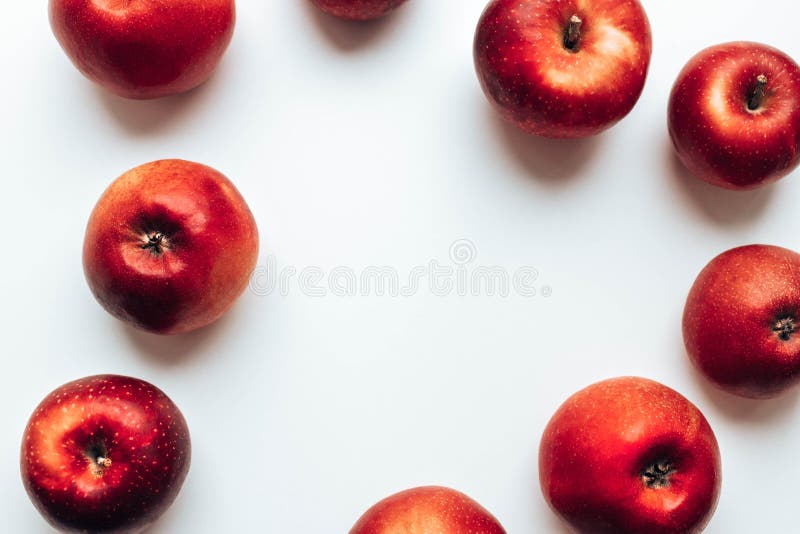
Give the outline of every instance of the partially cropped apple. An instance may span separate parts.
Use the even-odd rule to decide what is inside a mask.
[[[787,175],[800,164],[800,67],[784,53],[766,45],[749,42],[733,42],[707,48],[692,58],[680,73],[673,87],[669,102],[668,119],[669,132],[679,159],[697,177],[714,185],[735,190],[752,189],[775,181]]]
[[[495,518],[479,504],[460,492],[444,487],[427,486],[411,489],[393,495],[379,502],[366,511],[352,528],[350,534],[505,534],[505,530]]]
[[[190,466],[191,447],[188,427],[179,409],[161,390],[143,380],[115,375],[101,375],[81,379],[65,384],[48,395],[33,412],[24,433],[21,450],[21,472],[23,483],[34,505],[52,526],[62,531],[101,533],[127,533],[140,532],[157,519],[177,497]]]
[[[114,316],[144,330],[164,334],[178,334],[201,328],[218,319],[244,291],[257,261],[258,235],[255,221],[245,201],[233,184],[222,173],[201,164],[180,160],[163,160],[146,164],[129,171],[113,182],[99,200],[89,220],[84,240],[83,257],[84,270],[90,289],[100,304]]]
[[[638,0],[492,0],[480,19],[474,41],[474,60],[480,83],[486,95],[501,116],[533,135],[560,138],[579,138],[596,134],[614,125],[631,111],[642,93],[648,70],[652,47],[650,26],[646,15]]]
[[[51,26],[57,39],[74,64],[86,77],[120,96],[137,99],[150,99],[187,91],[201,84],[209,78],[219,63],[232,38],[235,21],[235,0],[181,0],[163,1],[139,0],[50,0],[49,9]]]
[[[686,349],[693,363],[713,384],[731,393],[752,398],[767,398],[776,396],[800,382],[800,254],[784,248],[764,245],[751,245],[732,249],[717,256],[699,274],[687,298],[683,318],[683,333]]]
[[[407,0],[311,0],[318,8],[325,12],[334,16],[348,20],[361,21],[376,19],[385,15],[405,2]]]
[[[599,382],[579,391],[566,400],[552,417],[543,434],[539,451],[539,472],[541,488],[550,507],[577,532],[599,534],[692,534],[701,532],[712,516],[720,493],[721,475],[720,456],[716,438],[704,416],[692,403],[675,391],[657,382],[637,377],[624,377]]]

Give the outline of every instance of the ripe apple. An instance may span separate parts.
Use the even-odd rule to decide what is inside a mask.
[[[403,4],[407,0],[311,0],[318,8],[327,13],[344,19],[361,21],[379,18]]]
[[[189,469],[191,452],[189,429],[179,409],[161,390],[143,380],[115,375],[101,375],[81,379],[65,384],[48,395],[38,406],[29,420],[23,436],[20,465],[23,483],[33,503],[46,520],[56,529],[75,532],[140,532],[159,517],[177,497]]]
[[[177,0],[168,2],[147,0],[50,0],[49,9],[51,26],[57,39],[74,64],[86,77],[120,96],[137,99],[149,99],[187,91],[201,84],[209,78],[226,50],[233,34],[235,22],[235,0]]]
[[[752,189],[775,181],[791,172],[800,162],[800,67],[784,53],[763,44],[744,42],[733,42],[707,48],[692,58],[679,75],[670,95],[668,114],[669,132],[678,157],[691,172],[702,180],[721,187],[738,190]]]
[[[479,504],[462,493],[448,488],[431,486],[410,489],[393,495],[379,502],[366,511],[352,528],[350,534],[505,534],[505,530],[495,518]]]
[[[587,533],[632,534],[687,534],[701,532],[712,516],[720,493],[721,471],[719,450],[715,436],[704,416],[692,403],[675,391],[657,382],[637,377],[623,377],[598,382],[576,393],[564,402],[551,419],[544,432],[539,449],[539,472],[541,488],[550,507],[577,531]]]
[[[246,288],[258,255],[258,234],[255,221],[242,196],[226,177],[210,167],[182,160],[162,160],[143,165],[125,173],[111,184],[97,203],[87,225],[83,250],[84,271],[91,291],[102,306],[114,316],[144,330],[164,334],[184,333],[208,325],[220,317]]]
[[[596,134],[612,126],[629,113],[641,95],[646,79],[652,48],[650,25],[644,10],[637,0],[492,0],[480,19],[474,41],[474,60],[481,86],[490,101],[503,117],[533,135],[560,138],[579,138]]]
[[[800,272],[800,255],[784,248],[764,245],[750,245],[729,250],[714,258],[699,274],[688,295],[683,316],[683,333],[686,349],[695,366],[715,385],[731,393],[750,398],[767,398],[776,396],[800,381]]]

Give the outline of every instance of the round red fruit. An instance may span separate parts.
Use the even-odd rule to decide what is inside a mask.
[[[624,377],[599,382],[579,391],[566,400],[552,417],[543,434],[539,450],[539,474],[542,491],[551,508],[578,532],[598,534],[691,534],[701,532],[712,516],[720,493],[721,471],[719,449],[713,432],[702,413],[682,395],[659,383],[644,378]]]
[[[492,0],[480,19],[474,41],[474,60],[480,83],[486,95],[501,116],[533,135],[560,138],[579,138],[596,134],[614,125],[631,111],[642,93],[648,71],[652,47],[650,25],[641,4],[635,0]]]
[[[156,333],[173,334],[188,332],[206,326],[219,318],[244,291],[257,261],[258,249],[258,234],[255,221],[242,196],[226,177],[210,167],[182,160],[162,160],[143,165],[125,173],[111,184],[97,203],[88,222],[83,249],[84,270],[90,289],[100,304],[112,315],[139,328]]]
[[[800,67],[784,53],[765,45],[747,42],[732,42],[705,49],[692,58],[680,73],[673,87],[669,102],[668,119],[669,132],[678,157],[689,170],[700,179],[723,188],[738,190],[752,189],[775,181],[787,175],[800,164]]]
[[[379,502],[366,511],[352,528],[349,534],[429,534],[433,533],[452,534],[505,534],[505,530],[493,516],[479,504],[467,496],[457,491],[443,487],[428,486],[411,489],[393,495]]]
[[[81,379],[65,384],[48,395],[33,412],[24,433],[21,450],[21,472],[23,483],[33,503],[46,520],[58,530],[73,532],[140,532],[159,517],[177,497],[189,469],[191,453],[189,430],[183,416],[177,407],[161,390],[143,380],[115,375],[101,375]]]
[[[715,385],[731,393],[752,398],[769,398],[780,394],[800,381],[800,275],[800,255],[785,248],[763,245],[750,245],[729,250],[714,258],[699,274],[688,295],[683,316],[683,336],[688,355],[699,370]]]

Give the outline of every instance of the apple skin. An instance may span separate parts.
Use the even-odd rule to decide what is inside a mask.
[[[701,532],[712,516],[720,493],[721,475],[720,455],[716,439],[706,419],[694,405],[674,390],[651,380],[635,377],[621,377],[596,383],[574,394],[561,405],[546,427],[539,447],[539,472],[541,488],[549,506],[578,532],[618,534],[685,534]]]
[[[403,4],[407,0],[310,0],[320,9],[329,14],[343,19],[355,21],[361,21],[372,20],[383,16]]]
[[[121,533],[140,532],[157,519],[177,497],[190,466],[191,448],[188,426],[178,407],[159,388],[139,379],[114,375],[100,375],[81,379],[65,384],[48,395],[35,410],[28,423],[23,436],[20,461],[23,484],[35,507],[52,526],[64,532]],[[102,458],[110,462],[106,467]]]
[[[749,245],[728,250],[713,259],[699,274],[688,295],[683,316],[683,336],[688,355],[697,368],[716,386],[731,393],[750,398],[770,398],[778,395],[800,382],[800,310],[800,255],[786,248],[764,245]]]
[[[235,24],[235,0],[114,0],[49,0],[50,23],[57,40],[74,64],[86,77],[119,96],[134,99],[150,99],[188,91],[205,82],[215,70],[231,40]]]
[[[672,89],[668,110],[669,133],[679,159],[698,178],[720,187],[736,190],[753,189],[776,181],[791,172],[800,162],[800,67],[784,53],[765,45],[751,42],[733,42],[707,48],[692,58],[680,73]],[[760,74],[766,77],[765,95],[762,102],[754,112],[749,109],[750,100],[755,92]]]
[[[484,11],[477,28],[474,43],[475,66],[483,91],[501,116],[533,135],[557,138],[580,138],[594,135],[614,125],[632,110],[643,90],[650,62],[652,43],[649,21],[638,0],[492,0]],[[574,14],[581,20],[580,37],[574,51],[567,48],[565,34]]]
[[[393,495],[379,502],[366,511],[352,528],[348,534],[432,534],[505,534],[505,530],[495,518],[479,504],[467,496],[459,492],[445,487],[429,486],[410,489]]]
[[[255,221],[245,201],[232,183],[218,171],[200,164],[181,160],[162,160],[143,165],[125,173],[108,187],[91,213],[84,240],[83,263],[87,282],[96,299],[112,315],[141,329],[159,334],[180,334],[206,326],[219,318],[245,290],[258,257],[258,233]]]

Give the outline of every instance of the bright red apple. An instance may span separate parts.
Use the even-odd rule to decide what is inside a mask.
[[[86,278],[94,296],[109,313],[141,329],[164,334],[184,333],[210,324],[221,316],[245,289],[256,263],[258,251],[258,234],[255,221],[242,196],[226,177],[210,167],[182,160],[163,160],[146,164],[129,171],[113,182],[100,198],[89,220],[84,240],[83,261]]]
[[[600,534],[689,534],[701,532],[712,516],[720,493],[721,473],[719,449],[713,432],[703,415],[692,403],[675,391],[654,381],[635,377],[624,377],[599,382],[579,391],[564,402],[551,419],[544,432],[539,449],[539,472],[541,488],[550,507],[578,532]]]
[[[403,4],[407,0],[311,0],[315,5],[323,11],[327,13],[343,19],[361,21],[379,18]]]
[[[763,44],[744,42],[734,42],[707,48],[693,57],[680,73],[671,93],[668,112],[669,131],[678,157],[693,174],[705,181],[724,188],[740,190],[751,189],[773,182],[790,173],[800,162],[800,67],[784,53]]]
[[[21,449],[21,475],[26,490],[36,508],[54,528],[71,532],[139,532],[157,519],[177,497],[189,469],[191,452],[189,429],[179,409],[160,389],[139,379],[113,375],[100,375],[81,379],[65,384],[48,395],[37,407],[26,426]]]
[[[411,489],[393,495],[379,502],[366,511],[352,528],[350,534],[505,534],[505,530],[495,518],[479,504],[462,493],[448,488],[430,486]]]
[[[732,249],[717,256],[699,274],[687,298],[683,318],[683,333],[686,349],[693,363],[712,383],[729,392],[751,398],[774,397],[800,381],[800,279],[800,254],[780,247],[761,245],[751,245]]]
[[[640,97],[645,83],[652,50],[650,25],[639,0],[492,0],[480,19],[474,41],[474,59],[481,86],[490,101],[503,117],[533,135],[561,138],[579,138],[596,134],[612,126],[628,114]]]
[[[187,91],[201,84],[210,77],[223,55],[233,35],[235,20],[235,5],[233,0],[50,0],[49,8],[51,25],[57,39],[74,64],[86,77],[120,96],[137,99],[149,99]]]

